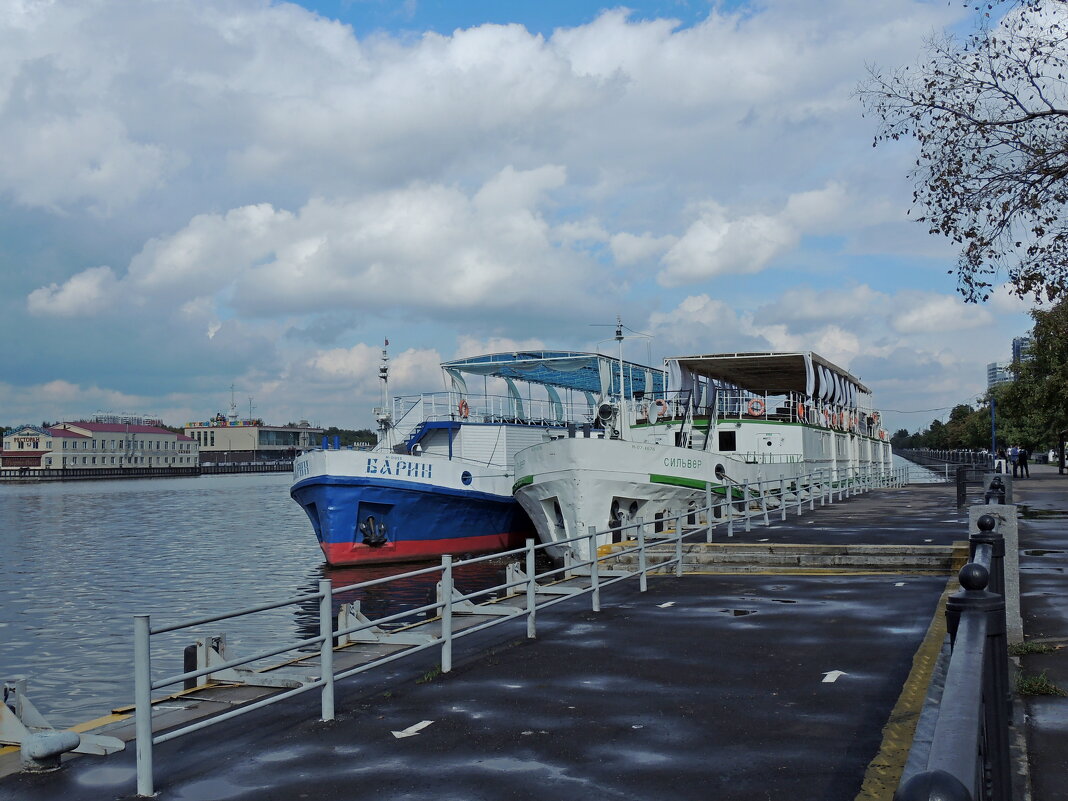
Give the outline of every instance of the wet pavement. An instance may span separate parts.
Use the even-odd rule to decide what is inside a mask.
[[[1059,475],[1055,467],[1031,466],[1031,478],[1019,479],[1014,483],[1014,499],[1019,506],[1021,603],[1025,642],[1048,646],[1049,653],[1029,653],[1019,657],[1021,672],[1026,677],[1044,676],[1056,687],[1068,692],[1068,475]],[[1068,697],[1053,695],[1029,695],[1023,697],[1033,799],[1040,801],[1068,801]]]
[[[319,701],[314,692],[154,748],[155,786],[158,798],[188,801],[272,799],[601,799],[728,799],[738,801],[796,798],[829,801],[891,797],[886,781],[909,747],[887,722],[917,713],[923,690],[915,668],[947,582],[945,576],[832,574],[651,576],[646,594],[630,581],[603,590],[601,613],[590,612],[588,595],[568,600],[538,614],[538,639],[526,640],[523,619],[457,640],[451,673],[436,673],[437,656],[429,652],[338,684],[337,721],[318,723]],[[953,486],[913,486],[904,490],[875,492],[781,521],[771,512],[771,527],[736,528],[736,541],[947,544],[967,537],[967,510],[957,511]],[[0,781],[0,800],[131,798],[135,790],[133,744],[122,755],[72,758],[57,774],[11,776]],[[1021,556],[1025,634],[1068,641],[1068,609],[1063,589],[1065,554]],[[1064,780],[1066,698],[1028,702],[1029,730],[1038,738],[1033,779],[1038,800],[1068,798],[1051,790]],[[1041,478],[1034,467],[1031,482],[1019,482],[1017,500],[1033,509],[1068,509],[1068,477]],[[1048,516],[1021,521],[1021,548],[1068,552],[1065,521]],[[1059,652],[1024,657],[1024,668],[1060,676],[1065,657]],[[429,720],[412,736],[395,736]]]

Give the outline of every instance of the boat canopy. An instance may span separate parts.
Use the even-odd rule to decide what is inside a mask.
[[[620,393],[620,361],[605,355],[564,351],[521,351],[485,355],[442,363],[441,367],[448,374],[459,391],[467,393],[463,374],[505,379],[509,384],[514,380],[545,386],[552,397],[556,388],[569,389],[604,398]],[[628,394],[643,393],[664,393],[665,375],[662,370],[624,360],[622,364],[624,385]]]
[[[776,353],[748,352],[742,353],[701,355],[670,358],[666,360],[669,377],[669,389],[693,389],[698,378],[704,378],[760,393],[798,393],[843,406],[855,407],[858,403],[858,394],[870,395],[870,389],[854,376],[813,352]]]

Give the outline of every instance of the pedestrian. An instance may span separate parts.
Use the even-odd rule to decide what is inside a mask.
[[[1054,448],[1050,448],[1048,455],[1048,460],[1050,464],[1055,464],[1058,460],[1058,451]]]
[[[1018,476],[1018,463],[1019,447],[1015,444],[1010,447],[1008,453],[1008,457],[1012,466],[1012,474],[1014,478]]]
[[[1028,463],[1029,451],[1024,447],[1019,447],[1017,460],[1020,471],[1020,477],[1029,477],[1029,468]]]
[[[998,448],[996,453],[995,470],[996,473],[1003,474],[1007,473],[1007,456],[1004,448]]]

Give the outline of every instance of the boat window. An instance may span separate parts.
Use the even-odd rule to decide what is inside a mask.
[[[733,430],[718,431],[718,450],[722,452],[731,452],[735,451],[737,447],[736,440],[736,436],[737,432]]]

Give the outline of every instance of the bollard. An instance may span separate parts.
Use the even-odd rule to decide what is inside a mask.
[[[991,479],[989,486],[984,495],[984,503],[988,505],[993,504],[1005,504],[1006,493],[1004,483],[1000,476],[996,475]]]
[[[20,745],[21,768],[29,772],[49,772],[60,768],[62,754],[73,750],[81,744],[81,738],[78,733],[67,730],[51,730],[30,734]]]

